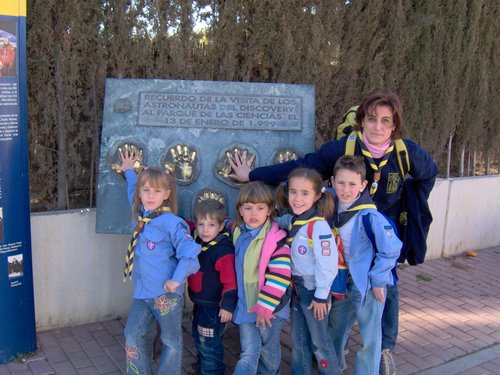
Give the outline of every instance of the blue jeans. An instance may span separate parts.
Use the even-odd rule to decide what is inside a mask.
[[[201,374],[206,375],[223,375],[225,368],[223,360],[224,353],[223,340],[223,336],[226,324],[221,322],[219,315],[220,310],[218,306],[206,306],[194,304],[193,312],[192,333],[198,353],[198,358],[200,366]]]
[[[387,295],[384,309],[382,319],[382,349],[387,349],[394,350],[398,334],[399,314],[399,293],[398,286],[397,284],[393,286],[387,286]]]
[[[239,325],[241,350],[240,358],[232,375],[248,375],[252,374],[267,375],[275,375],[280,374],[281,354],[280,334],[284,323],[283,319],[277,317],[271,320],[272,326],[268,326],[264,329],[255,326],[255,323],[245,323]]]
[[[381,322],[384,303],[375,299],[370,289],[367,293],[364,304],[361,304],[361,295],[350,276],[348,279],[348,290],[344,300],[334,300],[332,306],[329,316],[330,323],[329,329],[341,369],[345,369],[346,365],[344,351],[349,331],[356,320],[358,321],[360,334],[362,338],[363,346],[356,354],[354,370],[354,375],[379,375],[379,369],[381,350]]]
[[[310,375],[313,373],[312,360],[312,355],[314,354],[318,364],[318,374],[323,375],[329,374],[337,375],[340,373],[337,360],[330,337],[328,333],[328,317],[321,320],[316,319],[312,309],[308,309],[313,299],[315,290],[309,290],[304,287],[303,279],[294,277],[294,290],[292,294],[292,303],[291,316],[293,347],[292,350],[292,374],[303,375]]]
[[[161,339],[163,346],[158,369],[158,374],[176,375],[181,373],[182,351],[182,315],[184,304],[184,296],[172,293],[166,293],[152,299],[134,299],[128,315],[125,332],[127,374],[135,374],[148,375],[152,373],[151,335],[148,333],[154,320],[158,322],[161,332]]]

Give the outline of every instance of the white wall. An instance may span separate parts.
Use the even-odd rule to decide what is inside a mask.
[[[81,211],[63,211],[31,215],[32,237],[32,251],[36,325],[39,330],[82,324],[126,315],[131,302],[132,290],[132,281],[124,283],[122,277],[124,258],[129,239],[128,235],[95,234],[95,210],[83,210]]]
[[[132,292],[132,282],[123,283],[122,270],[126,249],[129,239],[129,235],[95,234],[95,209],[32,214],[31,219],[36,325],[39,330],[82,324],[126,315],[131,302]],[[453,255],[472,249],[480,249],[500,245],[500,175],[484,177],[438,180],[429,200],[434,219],[429,235],[427,259]]]
[[[500,175],[479,177],[450,179],[449,184],[448,203],[444,227],[446,233],[442,241],[442,256],[449,256],[460,253],[466,250],[475,250],[500,245]],[[435,210],[434,201],[431,209]]]

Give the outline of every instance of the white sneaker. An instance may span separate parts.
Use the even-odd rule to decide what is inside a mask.
[[[379,375],[395,375],[396,373],[396,367],[395,362],[390,349],[383,349],[381,353],[381,357]]]

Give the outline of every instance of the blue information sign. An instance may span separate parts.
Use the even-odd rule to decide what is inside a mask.
[[[36,347],[36,336],[34,306],[31,247],[27,138],[26,37],[26,0],[1,0],[0,5],[0,299],[0,363],[5,363],[20,354],[34,351]]]

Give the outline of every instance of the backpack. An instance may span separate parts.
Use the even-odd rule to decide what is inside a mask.
[[[347,292],[347,267],[345,262],[344,253],[344,247],[342,243],[338,229],[334,228],[336,229],[332,229],[332,234],[336,244],[338,252],[338,272],[333,282],[330,290],[330,294],[335,298],[340,300],[344,299]],[[314,224],[317,220],[313,220],[308,223],[307,232],[309,246],[313,249],[313,243],[312,236]]]
[[[349,108],[347,112],[343,115],[341,122],[337,126],[335,140],[339,140],[345,136],[349,135],[352,131],[355,123],[355,118],[356,112],[359,106],[357,105]]]

